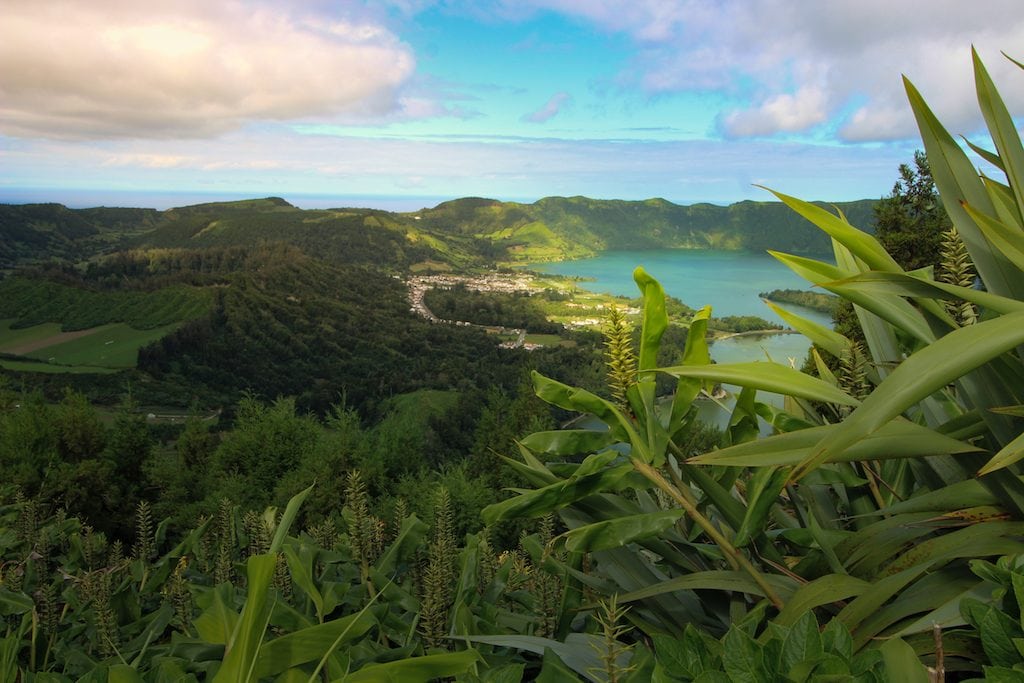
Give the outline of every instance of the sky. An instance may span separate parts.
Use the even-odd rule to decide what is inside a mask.
[[[0,202],[57,201],[73,206],[122,205],[164,207],[222,199],[279,195],[300,206],[368,206],[409,211],[463,195],[529,202],[550,195],[624,199],[660,197],[682,204],[771,198],[758,184],[807,199],[841,201],[885,196],[920,144],[900,75],[913,82],[951,132],[986,143],[974,92],[970,48],[976,46],[1013,112],[1024,112],[1024,74],[999,52],[1024,60],[1024,11],[1019,0],[742,0],[273,0],[161,0],[4,0],[0,26]]]

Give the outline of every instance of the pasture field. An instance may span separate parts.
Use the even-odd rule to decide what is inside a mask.
[[[527,334],[523,342],[530,344],[538,344],[544,346],[575,346],[577,343],[571,340],[567,340],[556,334]]]
[[[72,340],[40,348],[24,355],[28,357],[62,365],[79,366],[95,366],[111,368],[128,368],[136,366],[138,349],[170,333],[178,324],[174,324],[148,330],[136,330],[123,323],[115,323],[94,328],[89,334]]]
[[[18,353],[17,349],[31,345],[35,345],[39,342],[49,338],[61,332],[61,326],[56,323],[46,323],[22,329],[11,329],[10,327],[16,319],[11,318],[7,319],[0,319],[0,352],[9,353]]]
[[[136,330],[123,323],[113,323],[70,333],[62,332],[58,323],[46,323],[22,329],[10,329],[12,319],[0,320],[0,352],[22,356],[44,362],[21,361],[14,359],[3,359],[0,363],[5,368],[22,371],[57,373],[65,372],[84,373],[96,373],[111,372],[136,366],[138,349],[170,333],[178,324],[172,324],[148,330]]]

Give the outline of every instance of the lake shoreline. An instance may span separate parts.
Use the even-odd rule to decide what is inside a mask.
[[[759,296],[761,292],[789,289],[809,289],[808,283],[771,256],[748,251],[693,249],[672,250],[659,249],[655,250],[605,251],[599,257],[557,262],[533,262],[528,265],[528,270],[542,274],[573,278],[582,289],[619,296],[636,297],[638,293],[632,276],[636,266],[642,265],[647,273],[659,281],[667,294],[676,297],[695,310],[710,303],[715,317],[754,316],[776,323],[776,314],[764,304]],[[828,324],[828,316],[812,311],[806,317],[820,324]],[[784,326],[785,320],[778,319],[777,323]]]
[[[798,331],[788,328],[782,329],[769,329],[753,330],[738,332],[726,333],[708,338],[709,343],[726,340],[738,337],[753,337],[792,334],[799,334]]]

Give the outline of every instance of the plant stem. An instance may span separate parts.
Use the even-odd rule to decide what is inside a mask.
[[[781,609],[784,604],[762,573],[757,570],[740,550],[733,546],[711,522],[680,491],[664,478],[661,472],[649,464],[632,457],[631,462],[636,470],[674,499],[720,548],[734,568],[741,568],[746,571],[776,608]]]

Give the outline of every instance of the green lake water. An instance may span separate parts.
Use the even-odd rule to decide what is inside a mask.
[[[641,266],[661,283],[668,295],[678,298],[695,309],[710,304],[715,317],[734,315],[756,315],[772,322],[783,322],[759,299],[759,293],[785,288],[811,290],[810,285],[769,255],[746,252],[706,250],[608,251],[594,258],[551,263],[530,264],[537,271],[583,278],[578,286],[593,291],[635,297],[640,294],[632,278],[634,267]],[[782,364],[802,365],[810,345],[806,338],[797,333],[733,337],[715,342],[711,348],[712,357],[720,364],[769,359]],[[719,424],[729,415],[710,401],[701,411],[705,420]],[[786,306],[793,312],[822,324],[831,326],[829,315],[798,307]],[[781,397],[761,392],[759,399],[781,404]],[[731,399],[725,404],[731,407]]]
[[[776,321],[771,311],[759,300],[758,293],[775,289],[810,289],[809,284],[769,255],[760,253],[710,250],[663,250],[605,252],[597,257],[572,261],[532,264],[530,268],[543,272],[585,278],[579,285],[587,289],[632,297],[638,296],[639,292],[632,278],[633,269],[640,265],[661,283],[667,294],[681,300],[694,309],[711,304],[714,316],[755,315]],[[818,320],[827,320],[827,316],[810,312]]]

